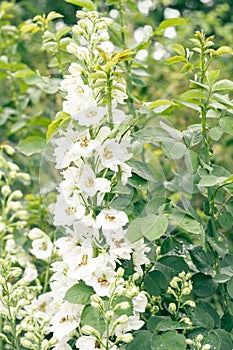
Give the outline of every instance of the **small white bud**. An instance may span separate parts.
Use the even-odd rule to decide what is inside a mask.
[[[92,327],[88,325],[84,325],[81,329],[82,332],[87,335],[92,335],[98,337],[96,338],[100,338],[100,335],[98,331]]]
[[[41,230],[38,228],[34,228],[30,230],[28,235],[31,240],[34,240],[39,239],[45,237],[45,233]]]
[[[33,343],[27,339],[26,338],[22,338],[21,341],[21,345],[26,348],[30,348],[29,349],[33,348]]]
[[[113,318],[114,316],[114,312],[112,310],[108,310],[105,315],[106,319],[109,320]]]
[[[125,314],[121,315],[116,321],[117,324],[123,324],[129,321],[127,320],[129,319],[127,315]]]
[[[126,334],[119,335],[116,340],[116,342],[120,342],[129,343],[133,340],[133,338],[132,334],[128,333],[124,333]]]
[[[175,303],[170,303],[168,307],[169,310],[173,312],[176,311],[176,307],[177,308]]]
[[[205,344],[202,348],[201,350],[210,350],[211,349],[211,345],[209,344]]]
[[[5,197],[9,195],[11,193],[11,189],[10,188],[8,185],[4,185],[3,187],[2,185],[1,192]]]
[[[203,335],[202,334],[198,334],[196,338],[197,341],[200,342],[203,340]]]
[[[15,151],[13,147],[9,145],[5,144],[0,147],[3,148],[6,152],[7,154],[11,156],[12,155],[16,152]]]

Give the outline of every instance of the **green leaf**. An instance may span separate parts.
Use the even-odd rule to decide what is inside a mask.
[[[152,350],[151,343],[151,339],[152,335],[149,331],[145,330],[141,330],[135,332],[133,341],[131,343],[127,344],[126,349],[129,350],[148,350]]]
[[[194,246],[193,248],[189,250],[189,253],[191,257],[192,261],[199,271],[204,272],[202,273],[212,275],[214,272],[213,268],[214,262],[214,260],[212,256],[209,252],[205,252],[201,246]]]
[[[206,297],[210,296],[214,294],[218,287],[218,285],[213,279],[210,275],[208,275],[204,274],[200,272],[198,273],[197,273],[192,276],[193,286],[193,293],[198,296],[202,297]]]
[[[233,298],[233,275],[229,281],[228,280],[227,287],[227,291],[230,297]]]
[[[102,313],[97,309],[95,309],[89,305],[88,305],[84,307],[84,308],[81,315],[81,327],[88,325],[94,328],[102,335],[104,332],[106,328],[106,326],[104,318]]]
[[[210,345],[210,349],[221,350],[221,343],[220,339],[218,335],[215,331],[216,330],[210,330],[206,338],[205,339],[205,343],[203,344],[208,344]],[[225,348],[223,349],[225,350]]]
[[[67,34],[71,31],[71,28],[67,26],[62,26],[64,27],[59,28],[56,33],[56,38],[59,40],[64,36]]]
[[[186,146],[181,142],[174,141],[173,139],[169,138],[164,138],[162,141],[162,146],[165,153],[168,158],[173,159],[181,159],[184,155],[186,151]]]
[[[155,127],[156,128],[151,127],[147,127],[134,133],[133,136],[134,139],[139,141],[144,142],[151,143],[160,142],[162,137],[163,138],[169,136],[169,133],[162,129],[163,128]]]
[[[159,296],[160,295],[167,290],[168,286],[168,282],[165,276],[161,271],[155,270],[151,272],[150,272],[145,275],[144,282],[145,288],[148,293],[155,296]]]
[[[176,56],[171,57],[166,60],[166,63],[169,64],[174,64],[180,62],[185,62],[187,61],[185,57],[176,55]]]
[[[130,185],[140,190],[147,190],[148,188],[148,181],[145,179],[133,173],[131,177],[129,178],[128,183]]]
[[[91,295],[95,293],[93,288],[89,286],[88,286],[82,281],[73,286],[66,292],[65,296],[65,300],[75,304],[87,305],[90,303],[90,299]]]
[[[167,331],[167,332],[160,334],[156,334],[155,332],[152,336],[152,350],[185,350],[187,345],[185,336],[181,334],[179,334],[175,331]]]
[[[174,103],[168,100],[164,99],[159,99],[161,100],[157,100],[150,103],[150,109],[151,109],[157,114],[162,113],[168,109],[172,106],[174,105]]]
[[[217,334],[218,338],[220,339],[221,345],[221,350],[232,350],[233,348],[233,342],[229,333],[222,329],[217,329],[213,331]]]
[[[213,319],[206,311],[199,307],[197,307],[187,310],[187,313],[191,320],[195,326],[200,327],[206,328],[210,330],[214,328],[214,321]]]
[[[192,150],[188,150],[188,148],[185,154],[185,163],[188,170],[190,174],[195,174],[197,171],[199,164],[199,158],[198,154],[194,151]]]
[[[163,215],[159,215],[151,214],[144,218],[143,224],[141,230],[143,234],[149,241],[153,241],[160,238],[166,231],[168,224],[168,220],[167,216]]]
[[[225,117],[220,119],[219,124],[223,130],[227,133],[231,135],[233,135],[233,117]]]
[[[173,321],[170,317],[162,316],[151,316],[147,323],[147,327],[150,332],[159,331],[165,331],[179,329],[183,329],[187,327],[187,325],[185,324],[183,324],[177,321]]]
[[[67,2],[74,5],[86,8],[91,11],[92,11],[96,8],[95,7],[94,3],[90,0],[64,0]]]
[[[176,44],[172,44],[170,47],[170,48],[181,56],[184,56],[185,58],[186,54],[184,47],[182,45],[175,43]]]
[[[217,141],[222,137],[223,133],[222,127],[221,129],[218,125],[217,127],[214,127],[209,130],[209,135],[212,140]]]
[[[202,178],[199,183],[198,185],[201,186],[206,187],[210,187],[221,184],[223,182],[228,178],[224,177],[218,177],[214,175],[207,175],[203,177]]]
[[[211,88],[213,85],[216,81],[217,80],[220,73],[220,70],[214,70],[210,71],[207,71],[206,74],[207,80]]]
[[[173,278],[173,277],[178,275],[181,271],[189,272],[189,267],[188,265],[182,257],[173,255],[167,255],[165,256],[164,256],[158,260],[156,265],[157,269],[163,273],[169,281],[170,280]]]
[[[227,229],[231,229],[233,222],[233,216],[228,212],[225,211],[221,212],[218,218],[219,225],[223,228]]]
[[[221,80],[217,82],[213,85],[213,92],[218,92],[216,91],[224,92],[228,92],[233,91],[233,82],[229,80],[225,79],[224,79],[222,80]]]
[[[175,18],[167,19],[161,22],[159,26],[156,28],[156,32],[159,31],[165,30],[167,28],[173,26],[177,26],[184,25],[188,23],[188,20],[185,18],[181,18],[181,17],[179,18]]]
[[[155,176],[152,169],[145,163],[135,160],[131,160],[127,162],[130,167],[132,168],[132,172],[136,174],[144,179],[148,180],[149,181],[156,181]]]
[[[129,241],[134,242],[142,238],[143,236],[143,234],[141,230],[142,218],[136,218],[135,220],[130,223],[127,229],[127,231],[126,236]]]
[[[196,89],[202,89],[208,91],[209,91],[209,87],[206,85],[196,81],[192,80],[190,80],[190,87]]]
[[[33,154],[42,152],[44,149],[46,142],[45,144],[45,140],[43,137],[35,136],[31,136],[27,138],[23,140],[22,140],[16,148],[22,153],[27,156],[33,155]]]
[[[190,108],[199,112],[201,111],[201,107],[198,104],[185,101],[179,100],[175,100],[176,103],[182,106],[184,106]]]
[[[206,93],[204,91],[197,89],[193,89],[189,90],[185,92],[180,96],[182,98],[180,99],[189,100],[197,100],[204,99],[205,101],[206,97]]]
[[[57,133],[61,128],[64,123],[69,121],[71,119],[70,116],[63,112],[59,113],[58,114],[58,118],[55,119],[48,127],[47,133],[46,136],[46,142],[48,142],[51,138],[57,134]]]
[[[182,67],[180,71],[181,73],[185,73],[192,69],[193,67],[193,65],[189,63],[186,64]]]

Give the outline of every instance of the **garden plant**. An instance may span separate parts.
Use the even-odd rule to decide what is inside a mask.
[[[214,36],[211,25],[227,12],[227,4],[209,12],[209,21],[203,25],[204,12],[195,12],[193,22],[201,18],[199,23],[192,24],[192,14],[172,9],[172,2],[124,0],[93,1],[89,0],[60,0],[63,6],[70,6],[76,17],[72,24],[56,10],[26,18],[28,2],[2,1],[0,5],[0,167],[0,350],[75,350],[233,350],[233,248],[232,243],[233,209],[232,141],[233,135],[233,110],[232,51],[228,34],[233,27],[217,28]],[[165,17],[154,23],[151,13],[164,9]]]

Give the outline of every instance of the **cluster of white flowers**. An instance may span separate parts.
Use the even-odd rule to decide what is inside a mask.
[[[132,140],[126,122],[130,117],[117,106],[124,105],[127,97],[125,80],[120,74],[119,55],[111,52],[107,27],[112,23],[112,19],[100,17],[98,13],[78,11],[78,24],[73,27],[73,40],[66,49],[75,56],[77,62],[70,64],[69,73],[61,83],[61,89],[64,96],[63,111],[72,118],[66,130],[61,131],[55,143],[56,168],[60,170],[62,179],[58,187],[59,192],[54,211],[54,225],[62,228],[66,235],[56,240],[55,245],[60,260],[52,264],[53,273],[50,282],[51,329],[57,342],[54,350],[71,349],[69,342],[70,338],[77,339],[76,348],[84,350],[93,350],[97,348],[105,348],[117,349],[118,344],[122,345],[133,340],[130,331],[141,328],[144,322],[140,320],[140,313],[145,311],[147,299],[134,282],[142,273],[142,265],[149,262],[147,254],[150,250],[142,240],[132,243],[127,240],[126,234],[129,218],[125,212],[114,208],[111,203],[117,196],[117,191],[111,191],[117,185],[126,186],[131,175],[131,167],[126,163],[132,156]],[[85,306],[81,304],[73,304],[65,299],[67,291],[78,283],[84,284],[94,292],[91,298],[91,307],[101,312],[106,328],[103,332],[82,322],[82,316],[85,311]],[[38,258],[46,260],[51,254],[52,247],[37,230],[37,238],[33,235],[32,253]],[[124,270],[120,266],[126,259],[132,264],[136,277],[128,282],[123,279]],[[119,136],[119,127],[126,125],[123,134]],[[106,297],[110,301],[106,308]],[[130,301],[122,302],[120,297]]]

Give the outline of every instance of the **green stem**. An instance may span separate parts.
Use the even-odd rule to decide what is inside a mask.
[[[108,104],[107,102],[108,109],[109,125],[111,130],[113,129],[114,125],[113,121],[112,104],[112,83],[110,74],[110,70],[107,74],[107,92]]]
[[[128,105],[129,109],[133,116],[134,118],[135,116],[134,102],[133,95],[133,89],[131,71],[131,67],[132,63],[128,61],[125,62],[126,70],[126,77],[128,96]],[[121,37],[122,44],[124,49],[127,49],[127,47],[124,29],[125,25],[124,8],[124,0],[120,0],[119,8],[120,14],[120,24],[122,28]]]

